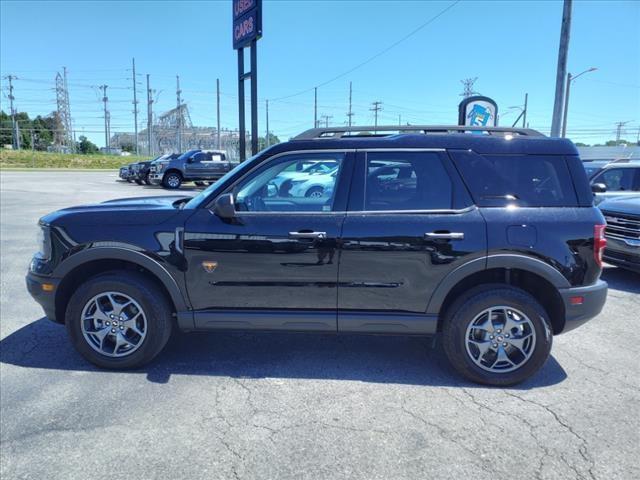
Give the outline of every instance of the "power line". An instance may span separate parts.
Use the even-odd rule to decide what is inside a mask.
[[[389,46],[368,58],[362,62],[338,75],[317,85],[316,87],[308,88],[297,93],[273,99],[271,101],[277,101],[297,96],[309,92],[315,88],[322,87],[339,79],[366,65],[389,51],[405,41],[432,23],[460,2],[462,0],[455,0],[437,14],[429,19],[406,35]]]

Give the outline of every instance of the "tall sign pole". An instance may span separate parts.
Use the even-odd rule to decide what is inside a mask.
[[[238,72],[239,126],[239,153],[241,162],[245,160],[246,156],[245,102],[244,82],[247,78],[251,80],[251,150],[254,155],[258,152],[258,109],[257,86],[257,41],[262,35],[262,0],[232,0],[233,18],[233,48],[238,51]],[[250,71],[245,73],[244,50],[247,46],[250,47]]]

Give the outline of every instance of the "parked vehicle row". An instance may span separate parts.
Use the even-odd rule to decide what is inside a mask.
[[[121,167],[119,171],[119,177],[129,182],[136,182],[137,184],[158,185],[168,189],[178,189],[185,181],[192,181],[201,186],[216,181],[234,167],[238,163],[227,160],[225,152],[210,150],[193,149],[181,154],[174,153],[162,155],[152,160],[134,163]]]

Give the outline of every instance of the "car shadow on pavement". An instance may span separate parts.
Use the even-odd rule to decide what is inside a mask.
[[[121,373],[145,373],[150,383],[168,383],[172,374],[183,375],[224,376],[236,378],[295,378],[357,381],[379,383],[458,387],[478,386],[464,380],[451,369],[438,342],[426,337],[276,333],[232,333],[228,332],[183,334],[178,332],[172,338],[163,352],[149,366]],[[0,341],[0,362],[30,368],[78,371],[100,371],[81,357],[72,347],[64,327],[42,318],[21,328]],[[514,388],[526,390],[560,383],[568,376],[555,359],[551,356],[541,370],[532,378]]]
[[[625,291],[631,293],[640,293],[640,274],[631,271],[616,267],[607,267],[603,270],[602,279],[608,283],[609,289]]]

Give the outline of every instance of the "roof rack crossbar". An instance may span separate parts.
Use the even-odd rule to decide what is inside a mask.
[[[542,133],[532,129],[511,127],[485,127],[450,125],[407,125],[403,126],[391,125],[385,126],[362,126],[340,127],[313,128],[305,131],[293,138],[295,140],[327,139],[329,138],[333,139],[345,137],[367,137],[388,136],[398,133],[431,134],[456,134],[472,132],[479,132],[496,136],[504,136],[508,134],[513,134],[518,136],[539,137],[545,137]]]

